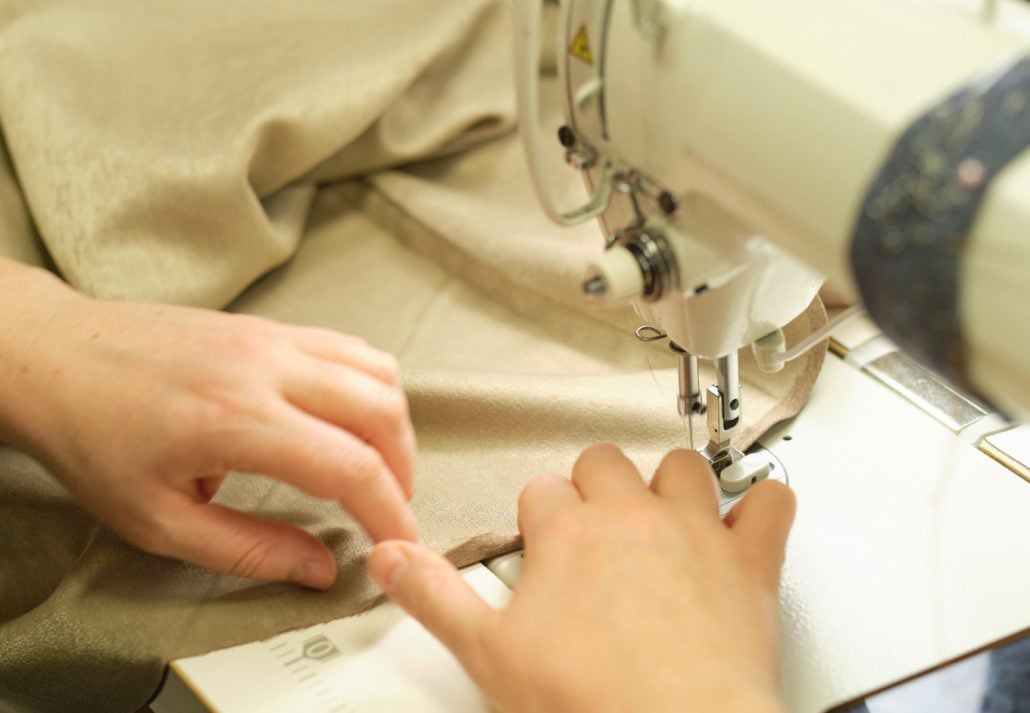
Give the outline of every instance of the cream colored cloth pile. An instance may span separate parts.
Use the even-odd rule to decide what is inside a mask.
[[[0,121],[7,155],[0,155],[0,254],[55,267],[78,288],[101,297],[158,300],[220,307],[359,334],[400,356],[421,447],[415,505],[425,540],[462,565],[518,546],[514,504],[524,481],[539,470],[567,473],[577,453],[591,441],[615,440],[649,473],[667,449],[687,444],[687,425],[675,414],[675,358],[662,346],[645,346],[633,339],[634,316],[588,306],[578,295],[584,265],[603,243],[595,224],[567,231],[552,226],[536,207],[514,138],[507,9],[505,0],[381,0],[374,3],[93,1],[8,3],[0,8]],[[133,711],[155,691],[167,661],[361,611],[375,602],[377,593],[363,572],[368,540],[338,508],[259,476],[232,475],[218,495],[219,502],[300,524],[324,539],[338,557],[341,577],[327,594],[230,578],[135,551],[94,521],[34,461],[8,448],[0,449],[0,709]],[[801,407],[822,362],[815,352],[775,377],[762,376],[744,359],[745,423],[740,446]],[[818,301],[789,328],[792,341],[825,320]],[[580,179],[556,160],[554,172],[570,202],[581,195]],[[700,446],[704,423],[693,425]]]

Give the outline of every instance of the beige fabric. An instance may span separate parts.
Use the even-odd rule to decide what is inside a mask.
[[[0,7],[0,117],[12,161],[0,163],[0,200],[5,212],[1,250],[29,261],[43,260],[29,220],[13,181],[17,175],[46,246],[68,279],[93,294],[221,305],[300,246],[294,258],[253,285],[229,309],[358,333],[400,356],[421,446],[415,506],[426,541],[462,565],[516,547],[515,502],[525,478],[543,469],[565,473],[586,443],[608,439],[622,444],[647,473],[670,447],[686,444],[685,424],[675,415],[675,363],[667,348],[635,342],[630,312],[608,313],[584,304],[577,291],[583,265],[602,243],[595,225],[565,231],[550,225],[537,208],[512,137],[469,153],[316,190],[313,183],[464,147],[511,125],[504,0],[384,0],[376,3],[280,2],[169,3],[104,0],[82,3],[39,0]],[[338,558],[341,578],[327,594],[232,579],[140,553],[97,526],[37,464],[11,449],[0,449],[0,698],[39,710],[133,710],[154,691],[167,661],[361,611],[377,597],[362,568],[368,541],[337,508],[260,477],[232,475],[218,496],[226,504],[298,523],[325,539]],[[774,377],[760,376],[745,358],[745,427],[740,446],[801,406],[819,369],[823,354],[815,353]],[[825,320],[818,302],[789,329],[791,340]],[[557,163],[554,172],[570,201],[582,190],[576,175]]]
[[[0,134],[0,257],[11,259],[38,266],[47,265],[47,259],[44,248],[36,232],[20,189],[1,132]]]
[[[318,177],[351,175],[453,149],[511,128],[513,119],[506,0],[383,0],[341,3],[334,0],[161,1],[157,0],[39,0],[29,3],[7,1],[0,8],[0,121],[25,194],[48,249],[65,277],[83,290],[103,297],[157,299],[221,307],[260,275],[295,251],[303,222],[293,222],[291,231],[273,224],[265,198],[309,173]]]

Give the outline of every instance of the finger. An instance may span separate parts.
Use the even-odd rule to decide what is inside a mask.
[[[387,539],[418,540],[418,528],[401,488],[379,452],[353,435],[285,405],[280,412],[275,412],[264,427],[252,427],[241,433],[233,445],[236,453],[228,470],[265,474],[291,484],[317,497],[338,500],[376,541]]]
[[[764,480],[753,486],[727,516],[724,521],[753,555],[766,584],[773,590],[778,586],[788,536],[793,523],[796,509],[796,500],[792,489],[777,481]]]
[[[210,476],[197,479],[194,485],[195,487],[196,499],[205,502],[207,502],[214,498],[225,479],[223,474],[218,476]]]
[[[584,500],[597,500],[616,499],[637,496],[648,491],[634,464],[613,444],[598,444],[588,448],[580,455],[573,468],[572,481]]]
[[[325,590],[331,586],[336,576],[336,564],[325,545],[307,532],[281,521],[266,520],[218,505],[191,501],[185,498],[169,499],[161,518],[165,524],[159,529],[163,533],[144,545],[144,549],[155,553],[180,559],[214,570],[252,579],[290,581],[315,589]]]
[[[520,494],[518,508],[518,525],[526,548],[535,547],[539,531],[558,513],[582,503],[579,493],[568,479],[557,475],[545,474],[536,476],[529,480]]]
[[[296,376],[285,387],[287,399],[299,409],[348,431],[377,449],[409,498],[413,491],[415,451],[415,435],[411,424],[406,397],[399,388],[386,385],[353,368],[327,364],[326,368],[307,370]]]
[[[679,507],[692,515],[699,514],[709,516],[718,516],[718,483],[707,459],[695,450],[679,449],[672,451],[665,456],[655,473],[650,485],[651,490],[664,499],[672,501]]]
[[[371,576],[390,598],[396,602],[446,646],[475,678],[483,662],[482,643],[489,638],[489,633],[499,614],[476,594],[450,562],[423,546],[400,542],[386,542],[378,544],[369,556],[368,567]]]
[[[389,353],[372,347],[362,338],[325,329],[307,328],[298,331],[295,343],[305,352],[320,359],[357,369],[388,385],[395,386],[400,383],[399,368],[396,357]]]

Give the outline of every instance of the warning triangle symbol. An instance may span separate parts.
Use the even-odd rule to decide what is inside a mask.
[[[570,54],[589,65],[593,66],[593,59],[586,26],[585,24],[580,27],[569,48]]]

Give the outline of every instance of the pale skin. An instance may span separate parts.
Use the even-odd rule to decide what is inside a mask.
[[[257,318],[174,306],[96,301],[75,292],[45,272],[0,259],[0,284],[8,295],[0,331],[0,439],[16,444],[41,460],[86,507],[129,542],[149,552],[250,578],[288,581],[323,590],[335,581],[336,564],[325,544],[305,531],[283,522],[262,519],[209,502],[229,471],[267,474],[318,497],[339,501],[375,539],[417,540],[417,525],[408,504],[413,489],[415,441],[395,359],[357,339],[326,330],[288,326]]]
[[[355,337],[244,316],[162,305],[100,302],[73,291],[48,273],[0,258],[0,289],[6,306],[0,332],[0,439],[24,449],[43,462],[88,509],[140,549],[241,576],[326,588],[336,579],[335,561],[323,543],[297,527],[229,509],[210,502],[228,472],[264,473],[310,494],[340,502],[378,543],[369,558],[369,572],[385,591],[451,649],[500,712],[584,711],[779,711],[776,664],[777,589],[785,545],[794,512],[793,494],[777,482],[756,485],[724,522],[718,519],[714,479],[705,461],[693,452],[673,451],[647,487],[632,463],[613,445],[592,446],[578,459],[570,479],[552,475],[532,478],[519,500],[519,527],[525,542],[525,569],[512,602],[503,612],[490,609],[464,582],[452,565],[420,544],[409,502],[413,488],[415,441],[395,359]]]
[[[396,541],[378,543],[369,559],[369,571],[383,589],[452,651],[497,710],[511,713],[665,711],[774,713],[782,710],[778,695],[776,660],[779,576],[796,502],[791,491],[777,481],[757,484],[723,522],[719,520],[714,478],[706,461],[694,451],[674,451],[665,458],[648,488],[631,462],[613,445],[587,448],[574,467],[571,480],[553,474],[530,480],[519,501],[519,525],[524,541],[524,569],[511,603],[502,611],[493,610],[474,593],[449,562],[421,545]]]

